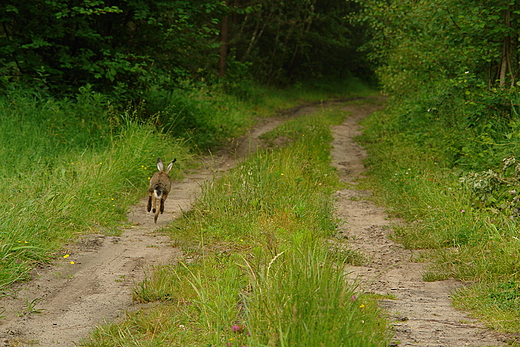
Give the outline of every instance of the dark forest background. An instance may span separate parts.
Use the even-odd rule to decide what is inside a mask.
[[[333,0],[292,0],[286,1],[264,0],[257,1],[181,0],[27,0],[23,1],[5,0],[0,5],[0,78],[4,87],[13,84],[35,86],[52,94],[75,93],[81,86],[92,85],[97,91],[111,94],[121,99],[137,99],[152,88],[175,88],[187,80],[234,85],[246,79],[273,85],[287,85],[298,81],[319,78],[344,78],[354,75],[370,77],[370,66],[365,55],[357,50],[366,40],[362,23],[352,24],[351,17],[361,9],[355,1]]]

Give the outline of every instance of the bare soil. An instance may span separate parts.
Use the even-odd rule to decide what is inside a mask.
[[[167,236],[161,234],[161,229],[191,207],[200,192],[202,183],[227,170],[261,145],[257,137],[282,123],[288,117],[314,112],[320,106],[307,106],[292,110],[289,115],[262,121],[248,134],[225,149],[213,155],[201,158],[201,167],[174,184],[165,207],[165,213],[160,215],[156,225],[153,221],[153,215],[146,212],[146,196],[128,214],[129,224],[124,226],[122,236],[86,235],[67,247],[51,265],[43,265],[35,269],[31,281],[15,285],[8,294],[0,299],[0,307],[5,317],[0,320],[0,346],[42,346],[49,347],[78,345],[97,325],[116,320],[126,311],[138,308],[132,301],[132,290],[155,265],[176,261],[183,257],[182,252],[172,246]],[[480,324],[450,305],[450,293],[461,284],[455,281],[423,282],[421,276],[423,264],[411,262],[412,253],[387,238],[391,231],[388,218],[383,209],[372,204],[368,199],[370,192],[355,190],[355,181],[363,171],[362,159],[367,155],[352,139],[359,134],[358,121],[375,110],[376,106],[368,104],[364,106],[345,106],[352,115],[343,125],[334,127],[333,160],[344,181],[352,184],[353,188],[337,191],[338,216],[348,222],[339,232],[351,247],[364,254],[368,261],[364,266],[348,268],[351,277],[364,291],[385,295],[392,295],[393,299],[382,300],[382,304],[388,312],[395,327],[396,341],[402,346],[480,346],[501,345],[505,337],[487,330]]]
[[[395,220],[391,221],[383,208],[375,205],[369,199],[371,192],[356,189],[356,181],[364,172],[363,160],[367,154],[353,139],[361,133],[359,121],[378,107],[373,105],[343,107],[352,114],[342,125],[333,128],[334,138],[332,153],[333,163],[340,172],[341,178],[351,188],[337,191],[337,215],[347,223],[339,231],[340,237],[346,239],[350,248],[358,251],[366,261],[363,266],[349,266],[347,270],[351,279],[365,292],[381,295],[387,298],[380,301],[381,305],[387,311],[395,332],[393,346],[427,346],[431,347],[478,346],[501,346],[510,339],[505,335],[488,330],[485,326],[461,311],[454,309],[451,303],[450,295],[463,284],[454,280],[427,282],[423,281],[422,274],[427,264],[411,261],[418,257],[389,238],[392,231],[389,223],[400,223]]]

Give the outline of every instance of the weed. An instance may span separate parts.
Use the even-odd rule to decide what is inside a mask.
[[[28,300],[30,299],[26,298],[25,303],[25,307],[23,311],[19,314],[19,316],[23,316],[33,314],[40,314],[42,313],[46,310],[41,308],[36,308],[36,306],[44,299],[40,298],[36,298],[30,301]]]
[[[0,207],[0,288],[23,278],[33,264],[49,260],[62,244],[80,233],[98,228],[106,229],[110,233],[118,233],[117,222],[125,218],[128,206],[135,202],[138,193],[144,191],[147,184],[146,177],[151,173],[157,156],[174,152],[178,158],[189,158],[187,151],[179,141],[170,139],[158,133],[149,125],[139,124],[131,113],[114,116],[103,99],[88,98],[84,101],[92,104],[76,104],[68,100],[36,100],[15,93],[0,99],[0,142],[3,149],[0,153],[0,183],[2,200],[11,202]],[[118,120],[118,128],[112,127],[111,121],[115,116]],[[174,176],[180,175],[178,170]]]

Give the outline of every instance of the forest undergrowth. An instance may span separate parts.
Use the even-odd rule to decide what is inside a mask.
[[[157,157],[176,157],[178,161],[172,172],[172,179],[180,178],[183,170],[193,165],[192,156],[212,148],[216,148],[232,138],[239,136],[251,126],[257,117],[266,117],[284,108],[290,108],[302,102],[322,100],[333,96],[329,89],[316,92],[316,88],[302,86],[284,91],[249,85],[240,96],[222,93],[217,87],[179,89],[174,92],[151,92],[147,105],[129,106],[125,109],[117,108],[111,104],[111,99],[88,88],[82,88],[74,98],[53,98],[28,90],[14,89],[0,99],[0,181],[2,200],[8,202],[0,208],[0,288],[4,288],[14,282],[26,279],[31,268],[39,263],[48,261],[63,244],[79,234],[97,232],[112,235],[120,233],[118,226],[120,221],[125,219],[128,207],[136,202],[140,193],[146,189],[147,179],[154,171]],[[359,82],[351,82],[351,87],[344,83],[343,88],[352,89]],[[152,117],[148,114],[153,107],[157,108]]]

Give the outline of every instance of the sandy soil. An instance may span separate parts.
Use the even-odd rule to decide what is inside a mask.
[[[236,141],[227,149],[201,159],[201,167],[173,185],[173,189],[166,203],[164,214],[159,216],[158,223],[154,224],[152,215],[146,212],[146,197],[130,210],[128,217],[130,223],[119,237],[98,235],[86,235],[63,251],[63,255],[70,254],[67,258],[60,257],[52,264],[34,269],[32,281],[13,286],[10,292],[0,300],[4,318],[0,320],[0,346],[42,346],[49,347],[78,345],[96,325],[115,320],[128,310],[138,307],[132,303],[132,292],[134,285],[143,279],[147,271],[157,264],[172,262],[182,257],[180,250],[172,247],[168,238],[160,233],[161,229],[189,208],[198,195],[203,182],[234,166],[239,159],[245,157],[259,145],[258,136],[282,123],[287,117],[313,112],[320,106],[307,106],[292,110],[288,115],[262,122],[246,136]],[[469,346],[500,345],[504,337],[485,330],[481,325],[450,306],[450,292],[461,284],[451,281],[426,283],[421,280],[422,264],[410,262],[411,252],[388,240],[387,236],[391,231],[384,210],[370,203],[366,198],[371,193],[352,189],[337,192],[338,216],[349,223],[339,232],[350,246],[365,254],[369,262],[364,266],[348,268],[352,279],[356,280],[362,290],[385,295],[390,294],[398,299],[382,301],[395,325],[396,339],[403,346]],[[354,114],[342,125],[334,128],[333,159],[345,182],[355,184],[355,180],[363,171],[362,160],[366,153],[352,141],[359,131],[357,122],[375,109],[374,106],[347,106],[347,110]]]
[[[431,282],[424,282],[421,277],[425,264],[412,262],[413,256],[412,252],[391,241],[388,236],[392,231],[388,224],[397,222],[390,221],[383,208],[376,206],[369,201],[370,192],[355,189],[356,181],[364,171],[362,161],[366,156],[366,151],[353,141],[354,137],[360,135],[359,120],[374,111],[376,106],[365,105],[344,107],[353,115],[343,124],[333,128],[334,136],[332,155],[334,164],[339,170],[342,180],[353,188],[337,191],[337,216],[345,221],[345,225],[339,230],[340,238],[346,239],[350,248],[359,251],[368,261],[364,266],[349,266],[347,270],[351,279],[365,292],[379,294],[391,299],[382,300],[381,304],[387,311],[395,331],[394,346],[428,346],[432,347],[477,346],[502,346],[509,337],[488,330],[480,323],[470,317],[465,313],[454,309],[451,305],[450,294],[463,284],[454,280]]]
[[[170,238],[160,233],[161,229],[184,211],[188,210],[199,194],[204,181],[219,175],[234,166],[239,159],[246,156],[260,145],[258,137],[282,123],[288,117],[313,112],[317,109],[310,106],[294,109],[275,118],[261,121],[245,136],[236,140],[227,147],[217,153],[200,158],[200,167],[195,171],[187,174],[182,181],[174,182],[171,192],[165,205],[165,211],[154,225],[152,213],[146,212],[147,196],[143,197],[139,203],[131,208],[128,215],[129,226],[124,226],[121,236],[87,235],[67,247],[51,265],[42,265],[33,271],[31,281],[15,285],[6,296],[0,298],[0,316],[6,316],[0,320],[0,346],[31,346],[58,347],[78,345],[96,325],[109,321],[117,320],[126,311],[138,308],[132,301],[132,291],[134,286],[144,279],[146,272],[158,264],[173,262],[182,257],[180,250],[171,246]]]

